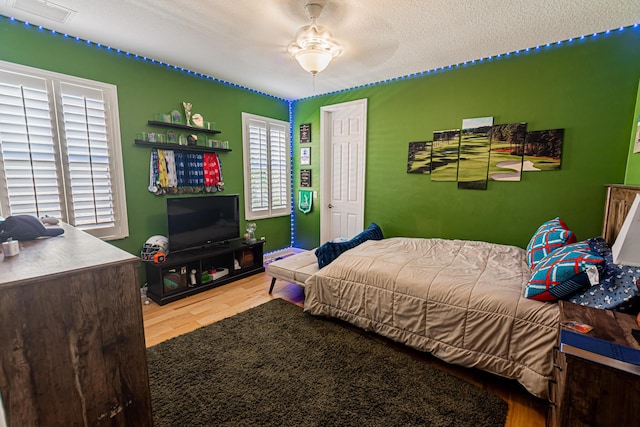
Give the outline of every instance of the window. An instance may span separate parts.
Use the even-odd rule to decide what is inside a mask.
[[[4,216],[28,214],[42,217],[46,215],[60,219],[105,240],[128,237],[128,229],[117,105],[117,92],[115,86],[0,61],[0,214]]]
[[[246,219],[251,220],[287,215],[291,213],[290,203],[291,197],[290,176],[289,123],[273,119],[242,113],[245,196],[245,209]]]

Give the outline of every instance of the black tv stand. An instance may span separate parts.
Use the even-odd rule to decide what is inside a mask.
[[[145,262],[145,266],[147,281],[147,295],[158,304],[162,305],[264,271],[263,260],[263,250],[264,240],[258,240],[252,243],[246,243],[240,239],[217,243],[201,248],[167,254],[165,262],[158,264],[151,262]]]

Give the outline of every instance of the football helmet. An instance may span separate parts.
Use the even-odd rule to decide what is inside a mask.
[[[141,257],[143,261],[151,261],[157,263],[161,263],[165,261],[166,256],[169,252],[169,245],[168,240],[165,236],[159,235],[155,235],[148,238],[144,244],[141,253]]]

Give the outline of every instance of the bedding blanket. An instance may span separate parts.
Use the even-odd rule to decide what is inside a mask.
[[[449,363],[482,369],[518,381],[535,396],[547,398],[547,382],[552,376],[552,349],[556,344],[559,314],[557,304],[523,298],[523,290],[531,273],[525,259],[525,250],[518,247],[474,241],[408,238],[391,238],[378,241],[368,241],[342,254],[330,264],[306,280],[304,310],[312,314],[336,317],[433,355]]]

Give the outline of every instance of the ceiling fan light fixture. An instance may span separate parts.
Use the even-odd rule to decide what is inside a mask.
[[[295,58],[303,69],[313,75],[324,70],[333,59],[341,53],[341,48],[333,39],[330,31],[317,24],[316,20],[322,10],[322,6],[315,4],[308,4],[306,7],[307,16],[311,19],[311,23],[302,27],[297,31],[295,41],[290,44],[288,48],[289,53]]]
[[[312,50],[308,49],[298,51],[294,56],[302,68],[306,71],[314,75],[322,71],[326,68],[333,58],[333,57],[328,51],[322,50]]]

